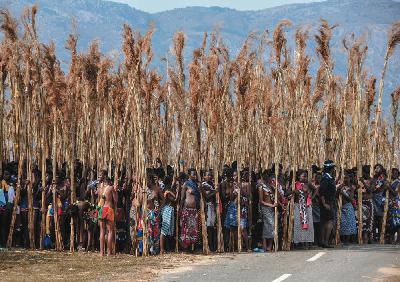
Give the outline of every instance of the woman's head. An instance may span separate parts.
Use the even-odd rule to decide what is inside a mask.
[[[197,178],[197,174],[196,169],[192,168],[188,170],[189,178],[192,180],[196,180]]]
[[[206,173],[207,181],[211,181],[213,177],[213,173],[212,170],[208,170]]]
[[[392,168],[391,175],[392,175],[392,179],[396,179],[399,178],[399,169],[395,168]]]
[[[304,182],[302,183],[307,182],[308,178],[308,172],[305,170],[299,170],[298,173],[298,181],[302,182]]]
[[[382,174],[384,169],[382,165],[380,164],[376,164],[374,167],[374,171],[375,175],[380,175]]]
[[[324,162],[323,172],[326,173],[328,173],[332,175],[334,173],[335,169],[335,165],[333,161],[332,160],[328,160]]]

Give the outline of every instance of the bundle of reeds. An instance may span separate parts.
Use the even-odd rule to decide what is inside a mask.
[[[46,216],[45,193],[46,160],[50,160],[54,180],[64,161],[71,188],[70,202],[75,202],[77,185],[75,167],[78,159],[82,162],[84,180],[90,170],[107,170],[116,188],[123,175],[135,180],[136,224],[142,207],[144,255],[147,255],[147,211],[146,198],[147,180],[146,169],[159,157],[163,163],[173,164],[177,173],[191,167],[196,167],[199,173],[201,169],[213,168],[216,189],[224,164],[237,161],[238,184],[240,189],[242,168],[262,170],[274,164],[276,181],[275,200],[277,204],[281,165],[292,177],[286,184],[286,189],[294,189],[296,171],[300,168],[310,169],[312,164],[320,164],[326,159],[333,159],[341,169],[356,166],[360,178],[362,164],[381,162],[390,167],[395,165],[394,156],[399,150],[396,98],[392,103],[393,126],[389,128],[381,113],[384,90],[384,81],[389,61],[399,40],[399,23],[395,23],[389,33],[388,44],[378,90],[378,98],[375,104],[375,78],[366,76],[364,65],[368,47],[362,38],[348,37],[343,41],[348,54],[348,70],[345,78],[336,75],[330,47],[334,27],[322,19],[315,37],[319,68],[314,77],[308,69],[312,57],[306,51],[310,30],[301,27],[296,31],[294,56],[290,51],[286,31],[292,24],[286,20],[279,22],[271,38],[268,32],[250,34],[236,56],[232,57],[218,32],[205,34],[201,46],[193,52],[193,58],[189,64],[185,64],[185,34],[179,31],[173,39],[171,53],[166,56],[167,76],[165,81],[152,66],[152,36],[155,30],[151,26],[144,36],[125,25],[123,31],[123,62],[119,64],[101,52],[99,42],[93,42],[85,53],[77,54],[77,37],[74,33],[67,39],[67,47],[72,56],[68,71],[64,73],[56,56],[54,43],[41,44],[36,33],[36,7],[30,7],[23,15],[20,21],[15,20],[7,10],[0,11],[1,50],[0,59],[0,174],[5,162],[18,161],[18,181],[8,245],[11,246],[21,185],[27,180],[29,211],[29,224],[30,246],[34,248],[34,235],[32,197],[32,171],[35,166],[40,166],[42,187],[42,219]],[[283,250],[291,249],[293,226],[294,201],[292,196],[283,217]],[[218,252],[223,252],[221,201],[218,191],[216,198]],[[53,190],[57,249],[63,249],[57,214],[58,204],[57,192]],[[359,242],[362,234],[362,192],[358,189]],[[208,253],[207,234],[203,207],[201,214],[204,253]],[[70,250],[75,250],[75,222],[71,219]],[[251,213],[253,203],[250,192],[249,221],[250,236],[253,217]],[[238,250],[241,250],[241,229],[238,225]],[[41,221],[41,248],[46,225]],[[375,120],[371,119],[372,108],[376,105]],[[240,195],[239,191],[237,202],[240,221]],[[249,186],[254,184],[249,172]],[[23,34],[17,31],[20,22]],[[180,229],[176,218],[176,233]],[[276,236],[275,251],[279,248]]]

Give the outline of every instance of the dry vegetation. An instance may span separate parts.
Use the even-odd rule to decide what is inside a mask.
[[[97,253],[74,253],[47,251],[12,251],[12,252],[0,252],[0,274],[4,279],[1,281],[139,281],[154,281],[158,274],[183,266],[187,266],[195,263],[206,262],[212,257],[189,255],[184,254],[174,255],[154,256],[143,258],[120,254],[113,258],[100,258]]]
[[[145,170],[157,157],[179,169],[191,167],[221,169],[224,163],[238,161],[238,169],[246,165],[252,170],[268,167],[273,163],[282,163],[285,169],[310,168],[312,164],[320,164],[326,159],[333,159],[341,168],[358,167],[359,173],[362,164],[380,162],[390,168],[399,158],[399,120],[398,116],[399,88],[392,95],[392,115],[382,115],[382,101],[385,73],[394,50],[400,39],[400,24],[396,23],[390,31],[382,76],[378,79],[370,76],[363,66],[369,48],[363,38],[348,37],[342,42],[348,53],[348,69],[346,78],[334,75],[334,62],[331,56],[330,43],[334,26],[323,20],[314,39],[317,43],[316,54],[320,64],[315,78],[309,71],[310,56],[305,52],[307,43],[312,39],[306,29],[297,29],[294,53],[288,49],[286,30],[292,27],[290,21],[282,21],[272,33],[250,34],[236,57],[232,57],[218,33],[205,34],[202,46],[193,51],[193,60],[188,64],[184,63],[185,33],[179,32],[175,35],[168,64],[168,76],[163,78],[150,66],[153,58],[152,39],[154,29],[150,28],[144,35],[125,25],[123,29],[122,47],[123,61],[118,65],[110,58],[101,53],[97,42],[93,42],[86,53],[77,53],[77,35],[69,35],[66,46],[72,55],[68,71],[64,73],[56,56],[54,44],[42,44],[37,37],[35,23],[36,7],[27,8],[19,22],[6,10],[1,11],[0,28],[3,35],[0,45],[0,118],[0,163],[13,160],[19,161],[18,179],[31,177],[32,168],[37,165],[45,178],[46,159],[52,160],[54,168],[67,161],[72,187],[71,202],[75,202],[75,186],[74,165],[76,158],[84,162],[84,177],[89,168],[108,169],[117,181],[123,169],[129,177],[135,179],[138,190],[146,186]],[[33,225],[32,198],[32,187],[28,187],[31,230]],[[57,249],[63,250],[62,242],[58,239]],[[19,184],[17,190],[17,200],[19,196]]]

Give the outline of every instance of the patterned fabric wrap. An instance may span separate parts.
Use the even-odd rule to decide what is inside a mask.
[[[159,229],[160,221],[159,213],[158,209],[148,210],[147,216],[148,240],[148,245],[150,254],[154,255],[159,253],[160,227]]]
[[[0,188],[0,207],[1,207],[5,206],[7,202],[6,199],[5,194],[3,190],[3,189]]]
[[[249,201],[248,197],[241,195],[241,220],[240,224],[242,228],[242,229],[247,228],[248,224],[248,209],[247,205]]]
[[[375,194],[373,199],[374,209],[374,216],[383,217],[384,213],[385,197],[384,193],[383,191]],[[379,176],[376,183],[376,189],[379,189],[380,185],[384,185],[386,182],[383,176]],[[379,182],[379,186],[378,184]]]
[[[214,200],[210,200],[212,201],[206,202],[206,216],[207,214],[206,225],[208,227],[214,227],[216,223],[216,210]],[[215,191],[215,188],[212,182],[209,182],[206,181],[202,182],[202,187],[210,191]]]
[[[319,223],[320,221],[320,206],[318,205],[314,205],[312,206],[313,214],[313,222],[315,223]]]
[[[309,227],[308,216],[307,211],[308,205],[307,205],[308,200],[306,194],[304,190],[304,183],[296,182],[296,188],[299,192],[299,205],[300,213],[301,227],[304,229],[308,229]]]
[[[384,192],[380,192],[376,194],[375,195],[373,200],[374,206],[374,210],[375,214],[374,215],[379,217],[383,217],[384,213],[384,209],[385,199]]]
[[[226,228],[237,227],[238,225],[237,210],[237,206],[235,202],[234,201],[230,201],[227,206],[226,215],[224,225]]]
[[[391,199],[390,203],[389,216],[389,221],[390,227],[394,230],[398,228],[400,228],[400,198],[398,194],[395,197]],[[394,192],[397,192],[396,189],[399,184],[400,184],[400,180],[398,179],[392,183],[391,188]]]
[[[98,219],[101,220],[105,220],[110,222],[114,222],[114,210],[110,207],[104,207],[100,208],[99,206],[98,215]]]
[[[363,223],[363,232],[372,232],[373,228],[374,211],[374,207],[372,199],[366,199],[362,200],[362,213],[363,219],[362,217]],[[357,225],[358,223],[358,218],[357,220]],[[356,215],[358,216],[358,212]]]
[[[199,214],[197,210],[197,209],[190,208],[184,207],[182,211],[180,222],[181,224],[181,234],[180,238],[183,245],[186,248],[193,244],[196,244],[199,240]]]
[[[172,236],[174,233],[174,221],[175,223],[174,216],[174,209],[173,207],[169,205],[165,205],[162,209],[161,216],[162,220],[161,229],[161,234],[163,234],[165,236]]]
[[[181,232],[180,239],[184,247],[188,247],[193,244],[196,244],[199,240],[199,218],[198,211],[197,209],[184,207],[182,211],[180,222],[181,226]]]
[[[85,212],[84,211],[83,217],[84,221],[89,224],[89,223],[93,224],[97,224],[98,220],[98,211],[95,205],[90,205],[89,209]]]
[[[207,202],[206,205],[207,211],[207,215],[206,226],[209,227],[214,227],[216,223],[216,211],[215,206],[213,202]]]
[[[132,205],[130,212],[130,220],[129,224],[130,228],[130,235],[132,240],[137,240],[137,246],[139,254],[142,254],[143,250],[143,229],[142,222],[143,224],[142,217],[142,211],[140,207],[138,212],[136,212],[136,208]],[[135,235],[135,230],[136,220],[137,219],[136,233]],[[138,220],[137,218],[138,215]]]
[[[355,211],[351,202],[348,202],[342,206],[341,213],[341,214],[340,235],[344,236],[353,235],[357,234],[357,228]]]
[[[261,206],[261,212],[263,224],[262,238],[265,239],[270,239],[274,238],[274,208],[265,206]]]
[[[314,231],[312,213],[312,205],[308,206],[304,205],[306,211],[303,216],[307,216],[306,220],[309,225],[309,227],[308,228],[304,228],[303,220],[302,215],[301,206],[299,203],[295,203],[294,208],[294,215],[293,238],[293,242],[297,244],[297,243],[301,243],[314,242]]]

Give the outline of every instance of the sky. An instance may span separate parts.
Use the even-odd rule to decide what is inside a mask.
[[[257,10],[286,4],[297,3],[319,2],[322,0],[110,0],[116,2],[126,3],[137,9],[151,13],[174,9],[175,8],[181,8],[191,6],[215,6],[226,7],[235,9],[240,10]]]

